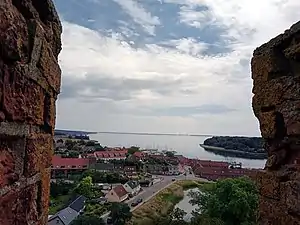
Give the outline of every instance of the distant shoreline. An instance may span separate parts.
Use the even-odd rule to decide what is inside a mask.
[[[197,134],[179,133],[161,133],[135,132],[129,132],[111,131],[86,131],[72,130],[56,129],[57,132],[64,132],[83,134],[88,134],[86,135],[93,134],[120,134],[131,135],[135,135],[154,136],[183,136],[200,137],[218,137],[223,135],[202,134]]]
[[[221,147],[210,146],[202,144],[198,144],[206,151],[213,152],[215,153],[223,156],[236,157],[250,159],[267,159],[267,153],[260,153],[246,152],[237,150],[221,148]]]
[[[209,137],[214,135],[198,134],[187,134],[165,133],[152,133],[136,132],[95,132],[92,134],[118,134],[135,135],[139,135],[156,136],[188,136],[205,137]]]

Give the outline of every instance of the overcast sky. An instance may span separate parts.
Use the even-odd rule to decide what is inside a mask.
[[[59,60],[62,71],[62,88],[57,105],[57,128],[88,130],[93,131],[163,132],[181,132],[211,134],[244,135],[259,135],[259,125],[251,109],[252,85],[250,69],[250,60],[254,49],[285,30],[299,20],[300,0],[150,0],[54,0],[62,22],[63,28],[62,42],[63,47]]]

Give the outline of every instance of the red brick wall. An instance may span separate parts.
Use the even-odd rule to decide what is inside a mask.
[[[252,104],[254,112],[260,123],[261,136],[266,140],[265,148],[268,153],[268,158],[266,164],[266,171],[261,171],[256,174],[256,179],[260,193],[260,200],[258,224],[263,225],[270,225],[268,224],[281,225],[300,224],[300,168],[295,164],[300,155],[300,115],[299,111],[300,101],[300,62],[299,58],[300,52],[300,22],[299,22],[291,27],[291,28],[255,50],[253,56],[251,64],[252,65],[253,91],[254,95]]]
[[[55,122],[55,102],[60,89],[60,70],[57,60],[61,47],[60,37],[61,33],[61,25],[52,2],[48,0],[0,0],[0,7],[0,225],[43,225],[47,223],[49,194],[50,169],[53,146],[53,133]]]

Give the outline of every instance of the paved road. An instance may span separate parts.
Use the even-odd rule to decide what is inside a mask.
[[[130,199],[127,201],[128,205],[131,205],[131,203],[136,201],[137,199],[142,198],[144,203],[145,202],[149,200],[149,199],[155,195],[160,191],[169,185],[173,182],[175,182],[171,180],[175,178],[176,177],[171,176],[167,177],[165,176],[161,176],[161,182],[159,182],[149,187],[145,188],[144,189],[141,193],[134,197],[135,198]]]
[[[194,173],[190,173],[190,167],[186,166],[185,169],[185,176],[184,174],[176,176],[156,176],[162,178],[161,182],[159,182],[149,187],[145,187],[143,191],[136,196],[126,201],[126,203],[130,206],[131,210],[132,211],[136,209],[142,205],[143,204],[139,204],[139,205],[135,207],[131,207],[131,203],[137,201],[137,199],[142,198],[143,202],[147,202],[149,200],[154,196],[160,191],[168,186],[177,180],[194,180],[207,181],[207,180],[200,178],[195,177]],[[108,215],[109,217],[109,213],[102,215],[102,217],[106,222]],[[172,179],[176,179],[173,182]]]

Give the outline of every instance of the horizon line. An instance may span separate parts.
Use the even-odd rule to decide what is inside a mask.
[[[76,130],[58,129],[54,129],[57,131],[63,131],[83,133],[90,134],[120,134],[139,135],[156,135],[175,136],[207,136],[205,137],[214,136],[230,136],[235,137],[233,136],[240,137],[238,136],[253,137],[261,137],[259,136],[241,135],[220,135],[206,134],[188,133],[182,132],[184,133],[169,133],[151,132],[134,132],[116,131],[86,131]]]

